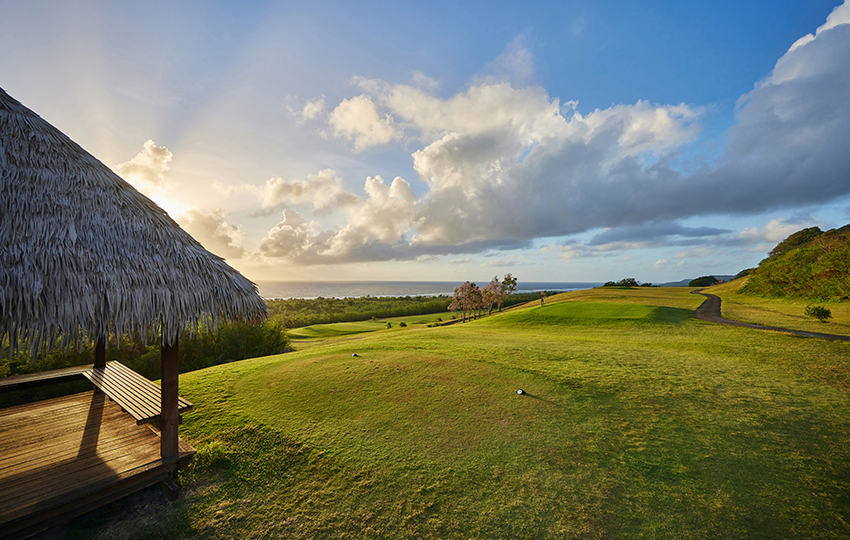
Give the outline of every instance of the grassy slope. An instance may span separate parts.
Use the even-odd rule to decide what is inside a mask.
[[[739,293],[740,289],[748,282],[746,277],[706,289],[706,291],[720,296],[722,300],[722,315],[727,318],[749,323],[787,328],[797,330],[844,335],[850,335],[850,301],[834,301],[830,302],[791,298],[769,298]],[[823,305],[831,310],[832,318],[826,323],[822,323],[804,315],[805,307],[812,303]]]
[[[850,345],[708,324],[689,317],[701,299],[680,288],[573,292],[554,299],[570,300],[449,327],[370,333],[353,342],[332,342],[300,352],[225,365],[181,376],[181,393],[196,404],[180,431],[199,450],[196,464],[183,478],[189,494],[153,523],[136,525],[151,536],[249,538],[391,537],[396,538],[735,538],[828,537],[850,536],[850,421],[847,417]]]

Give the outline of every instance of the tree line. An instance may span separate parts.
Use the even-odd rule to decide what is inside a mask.
[[[375,297],[371,296],[351,298],[280,299],[266,300],[269,320],[276,321],[287,328],[295,328],[319,324],[362,321],[366,320],[447,312],[451,300],[447,295],[433,296]]]

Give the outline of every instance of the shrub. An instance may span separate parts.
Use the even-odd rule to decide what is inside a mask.
[[[690,281],[689,287],[704,287],[714,285],[718,283],[718,280],[713,276],[703,276]]]
[[[386,324],[386,328],[392,328],[392,324],[391,322],[387,322]]]
[[[831,311],[823,306],[819,305],[810,305],[806,307],[804,312],[806,316],[817,319],[823,323],[827,322],[827,319],[831,318]]]
[[[638,287],[639,285],[635,278],[625,278],[616,282],[610,281],[605,282],[604,287]]]
[[[408,326],[406,322],[402,321],[400,322],[399,323],[399,327],[401,327],[403,328]]]

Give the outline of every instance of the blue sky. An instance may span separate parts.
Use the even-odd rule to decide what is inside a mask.
[[[633,276],[640,281],[663,282],[709,274],[732,274],[757,264],[783,237],[805,226],[838,227],[850,223],[850,103],[850,5],[834,1],[780,2],[360,2],[77,2],[1,0],[0,11],[0,87],[60,129],[158,203],[202,243],[254,280],[483,280],[509,272],[527,281],[602,281]]]

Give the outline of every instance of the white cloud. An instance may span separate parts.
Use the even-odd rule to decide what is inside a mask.
[[[414,215],[416,195],[407,181],[400,177],[394,178],[390,185],[386,185],[380,176],[367,178],[364,188],[368,197],[364,205],[357,210],[352,217],[351,225],[363,232],[366,237],[388,243],[393,243],[401,241],[404,235],[410,228]]]
[[[141,151],[129,161],[120,164],[115,167],[115,172],[141,192],[150,197],[167,192],[171,187],[167,174],[173,155],[166,147],[156,146],[153,140],[148,140]]]
[[[218,208],[210,211],[195,209],[188,210],[178,218],[180,225],[209,251],[223,257],[231,259],[240,259],[246,254],[242,245],[244,234],[239,227],[229,224],[226,220],[227,216],[222,209]]]
[[[381,115],[370,97],[366,95],[360,95],[342,101],[333,111],[329,118],[329,123],[334,129],[335,135],[345,137],[354,142],[355,151],[362,151],[372,146],[387,144],[400,137],[401,133],[396,130],[392,116],[388,114]]]
[[[325,99],[322,97],[308,101],[302,109],[301,118],[302,123],[322,116],[325,112]]]
[[[332,169],[324,169],[313,175],[308,175],[307,180],[287,180],[280,178],[272,178],[267,181],[262,193],[262,206],[267,209],[284,206],[289,204],[296,205],[310,204],[314,210],[324,210],[339,207],[346,207],[360,203],[360,198],[344,190],[341,179],[336,171]]]
[[[754,227],[745,229],[736,237],[746,245],[750,244],[765,243],[776,244],[783,240],[792,234],[804,228],[815,226],[815,224],[810,222],[791,222],[781,219],[772,219],[762,228]]]
[[[284,220],[271,229],[265,238],[260,242],[259,252],[269,257],[285,257],[291,260],[297,260],[300,255],[309,249],[311,241],[312,228],[302,215],[293,210],[284,210]]]
[[[396,177],[388,186],[380,176],[367,177],[364,187],[366,199],[358,199],[359,205],[350,204],[343,206],[348,216],[348,226],[317,233],[302,215],[292,210],[284,210],[284,220],[273,228],[261,242],[259,251],[267,257],[285,257],[306,263],[321,262],[334,263],[352,260],[388,259],[402,255],[406,258],[412,258],[416,255],[394,252],[392,246],[404,243],[404,234],[410,230],[415,213],[416,196],[409,184],[400,177]],[[303,191],[298,191],[294,197],[291,193],[281,200],[291,201],[302,200]],[[285,185],[288,190],[292,185]],[[326,179],[333,176],[325,175]]]
[[[422,145],[412,153],[414,169],[427,188],[417,201],[407,181],[397,189],[405,196],[389,197],[392,186],[368,183],[362,209],[348,208],[349,221],[329,235],[321,250],[315,241],[311,253],[334,260],[403,259],[430,254],[455,254],[525,247],[535,238],[567,236],[600,227],[627,233],[624,238],[612,233],[600,234],[592,245],[559,247],[560,257],[567,259],[664,245],[700,245],[708,237],[739,246],[770,230],[730,238],[728,231],[673,230],[655,226],[698,215],[748,214],[827,201],[849,194],[850,153],[844,148],[850,137],[850,102],[845,95],[850,82],[850,28],[846,3],[809,40],[793,47],[777,62],[774,71],[738,101],[738,124],[728,132],[728,141],[720,165],[691,171],[676,159],[699,136],[702,108],[687,104],[656,104],[641,100],[581,114],[576,102],[563,103],[540,86],[519,86],[493,76],[480,79],[447,98],[433,94],[435,85],[418,72],[412,84],[394,84],[374,79],[354,78],[360,95],[342,101],[328,118],[336,134],[352,141],[356,151],[396,141],[404,134],[406,142],[419,141]],[[527,48],[516,43],[499,62],[505,65],[530,65]]]
[[[815,35],[808,34],[797,40],[789,49],[788,53],[792,52],[796,49],[814,40],[817,35],[826,30],[828,30],[842,24],[850,24],[850,2],[846,1],[842,5],[835,7],[828,17],[824,25],[820,26],[816,31]]]

